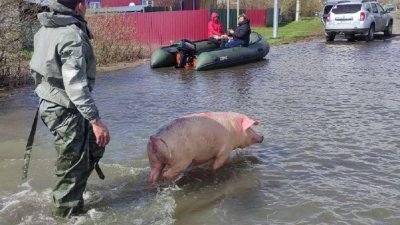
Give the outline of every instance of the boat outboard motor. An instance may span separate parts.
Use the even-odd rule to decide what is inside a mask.
[[[183,68],[188,63],[192,63],[196,50],[196,45],[192,42],[186,39],[182,39],[178,44],[177,48],[179,56],[181,56],[177,58],[177,63],[176,67],[179,68]]]

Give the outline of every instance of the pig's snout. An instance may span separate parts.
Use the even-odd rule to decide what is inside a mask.
[[[263,136],[259,136],[255,138],[254,137],[254,142],[257,143],[262,143],[264,139],[264,137]]]

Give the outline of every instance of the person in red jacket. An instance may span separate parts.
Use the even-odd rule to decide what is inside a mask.
[[[216,39],[220,39],[222,36],[226,36],[222,23],[219,21],[219,17],[218,13],[214,12],[211,15],[211,19],[208,23],[208,37],[210,38],[212,37]]]
[[[214,43],[223,47],[224,46],[226,41],[225,41],[228,37],[225,33],[222,23],[220,22],[218,13],[214,12],[211,15],[211,19],[208,23],[208,35],[209,41],[213,42]]]

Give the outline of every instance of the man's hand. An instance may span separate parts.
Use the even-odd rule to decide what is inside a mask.
[[[96,142],[99,146],[104,147],[109,143],[110,139],[110,137],[108,129],[104,123],[103,123],[100,119],[95,122],[91,123],[95,137],[96,137]]]

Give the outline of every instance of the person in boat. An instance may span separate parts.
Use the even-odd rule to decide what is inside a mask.
[[[228,37],[225,32],[222,24],[219,19],[219,17],[218,13],[214,12],[211,15],[211,19],[208,23],[208,35],[209,41],[214,43],[219,46],[224,47],[226,42],[227,42]]]
[[[227,48],[241,46],[247,47],[249,44],[251,30],[250,25],[250,21],[245,14],[241,14],[238,18],[238,27],[234,30],[231,29],[229,32],[230,34],[228,43],[226,43],[225,47]]]

